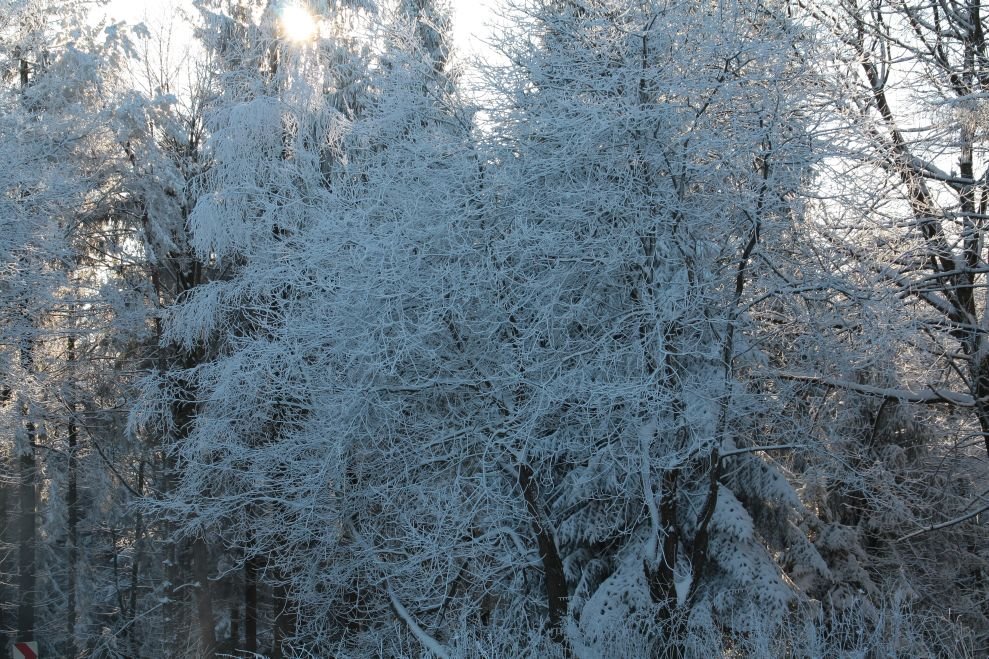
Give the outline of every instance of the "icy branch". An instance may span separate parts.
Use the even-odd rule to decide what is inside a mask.
[[[814,383],[845,390],[852,391],[866,395],[920,404],[947,404],[959,407],[975,407],[975,401],[973,397],[962,393],[938,389],[928,385],[926,391],[891,387],[880,387],[820,376],[791,373],[779,373],[780,377],[789,380]]]
[[[988,504],[974,511],[939,524],[934,525],[917,530],[899,538],[898,541],[902,542],[924,534],[957,525],[979,515],[984,512],[989,511],[989,504]]]
[[[440,643],[421,628],[410,613],[401,603],[389,584],[387,590],[392,606],[396,613],[409,628],[423,646],[433,654],[443,659],[449,659],[449,655],[444,649]]]

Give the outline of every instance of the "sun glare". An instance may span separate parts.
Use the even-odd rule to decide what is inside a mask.
[[[283,8],[281,12],[281,24],[285,37],[291,41],[302,42],[311,40],[316,34],[318,28],[314,17],[305,9],[296,5],[290,5]]]

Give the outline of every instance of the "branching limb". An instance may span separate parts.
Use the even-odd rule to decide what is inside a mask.
[[[917,530],[899,538],[897,542],[902,542],[924,534],[957,525],[975,517],[984,512],[989,511],[989,503],[979,509],[939,524],[934,525]]]
[[[449,659],[450,656],[439,642],[420,627],[411,614],[402,604],[395,594],[390,585],[386,585],[386,590],[390,600],[392,607],[396,614],[425,648],[434,655],[442,659]]]
[[[838,389],[842,389],[876,397],[890,398],[906,402],[921,404],[948,404],[958,407],[975,407],[977,401],[970,395],[962,393],[938,389],[926,384],[926,391],[920,391],[891,387],[880,387],[820,376],[791,373],[779,373],[778,376],[786,380],[814,383]]]

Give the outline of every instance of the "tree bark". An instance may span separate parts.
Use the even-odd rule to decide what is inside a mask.
[[[282,659],[285,655],[284,641],[294,633],[294,613],[291,609],[291,605],[288,594],[288,588],[284,584],[280,584],[273,589],[273,602],[275,614],[274,627],[274,640],[271,659]]]
[[[214,657],[216,652],[215,623],[213,613],[212,595],[209,577],[209,551],[204,539],[196,538],[192,546],[193,577],[197,583],[195,596],[198,618],[201,657]]]
[[[536,484],[532,481],[533,475],[531,467],[521,463],[518,467],[518,483],[522,491],[537,539],[540,557],[543,565],[545,593],[549,610],[550,632],[553,639],[559,643],[565,643],[562,626],[562,622],[566,615],[568,594],[563,564],[556,545],[555,539],[542,512]]]
[[[259,560],[255,557],[250,557],[245,564],[245,589],[244,593],[245,605],[245,652],[256,653],[258,649],[257,634],[258,608],[258,590],[257,577]]]
[[[7,558],[10,554],[8,548],[10,540],[9,535],[9,526],[12,515],[11,496],[6,483],[0,481],[0,574],[12,574],[14,570],[8,563]],[[0,648],[6,648],[10,640],[8,634],[10,624],[7,613],[8,603],[12,601],[9,585],[5,580],[0,580]],[[7,468],[13,469],[4,459],[3,463],[4,473],[8,473]]]
[[[27,432],[26,445],[22,447],[19,459],[20,472],[19,487],[20,510],[19,533],[18,609],[17,622],[17,640],[29,641],[34,640],[36,599],[36,545],[35,541],[37,520],[36,515],[36,464],[33,446],[36,436],[36,425],[32,422],[27,422],[26,426]]]
[[[135,518],[135,554],[132,561],[130,578],[131,582],[129,607],[128,614],[129,615],[127,628],[134,655],[137,656],[138,644],[135,631],[135,625],[137,617],[137,603],[139,572],[144,555],[144,528],[143,515],[137,511]],[[139,462],[137,492],[142,495],[144,491],[145,469],[145,463],[143,459]]]
[[[68,521],[67,582],[66,639],[64,653],[66,657],[75,657],[77,653],[75,641],[75,629],[77,617],[76,603],[77,599],[77,571],[78,553],[77,546],[79,513],[77,489],[78,451],[78,428],[75,417],[76,405],[74,398],[69,401],[69,416],[67,432],[68,438],[68,479],[66,500]],[[68,337],[67,358],[70,365],[76,361],[75,342],[74,337]]]

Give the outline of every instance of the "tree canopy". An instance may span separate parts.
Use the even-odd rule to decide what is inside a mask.
[[[0,460],[0,643],[37,642],[41,657],[452,657],[977,656],[988,650],[989,374],[986,223],[989,188],[985,22],[978,0],[522,0],[501,6],[503,28],[491,38],[500,58],[473,62],[453,48],[454,7],[437,0],[314,2],[199,0],[175,11],[176,28],[105,20],[100,1],[7,0],[0,19]]]

